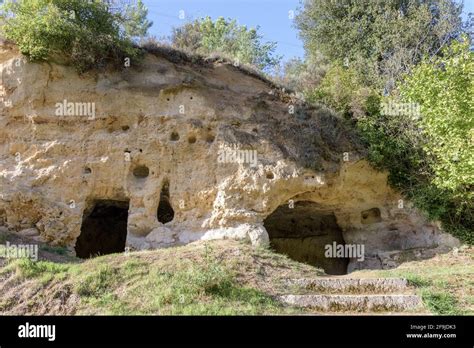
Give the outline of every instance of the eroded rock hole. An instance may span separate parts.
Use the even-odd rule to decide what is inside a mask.
[[[165,224],[172,221],[174,217],[174,211],[170,203],[169,181],[165,180],[163,183],[162,188],[160,195],[160,200],[157,212],[157,217],[159,222]]]
[[[6,211],[4,209],[0,209],[0,226],[4,226],[2,225],[6,224]]]
[[[141,179],[145,178],[149,176],[149,168],[145,166],[141,165],[136,167],[135,167],[133,171],[133,174],[136,178]]]
[[[78,257],[83,258],[88,258],[96,256],[122,252],[125,250],[125,246],[127,234],[127,224],[129,205],[129,201],[119,201],[104,200],[95,202],[92,211],[85,212],[83,222],[81,228],[81,233],[76,242],[75,250]]]
[[[176,132],[172,132],[170,136],[170,140],[173,141],[178,141],[180,138],[179,134]]]
[[[286,255],[292,259],[301,262],[307,263],[323,269],[327,274],[338,275],[347,273],[347,267],[350,259],[344,257],[334,258],[325,256],[326,246],[328,245],[332,246],[334,242],[338,245],[344,245],[345,243],[343,238],[342,231],[338,225],[334,213],[322,210],[319,204],[304,201],[296,203],[292,209],[286,204],[279,207],[265,219],[264,225],[268,232],[270,239],[270,244],[273,249],[278,252]]]
[[[372,208],[361,213],[361,223],[364,224],[370,224],[380,222],[382,221],[381,217],[381,213],[379,209],[377,208]]]
[[[206,137],[206,142],[209,143],[213,143],[215,139],[215,136],[212,134],[208,134]]]

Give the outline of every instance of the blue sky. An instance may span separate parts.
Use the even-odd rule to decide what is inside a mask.
[[[143,0],[149,10],[149,17],[154,23],[149,33],[159,38],[170,34],[172,27],[182,25],[187,20],[202,17],[208,15],[214,19],[220,16],[227,18],[235,18],[240,24],[252,27],[260,26],[260,32],[266,41],[274,41],[278,43],[277,54],[283,56],[285,60],[296,56],[300,57],[304,56],[303,45],[298,36],[297,30],[293,26],[293,21],[289,18],[292,10],[295,14],[300,4],[300,0]],[[464,0],[464,13],[474,12],[474,0]],[[179,19],[180,11],[184,11],[186,19]]]

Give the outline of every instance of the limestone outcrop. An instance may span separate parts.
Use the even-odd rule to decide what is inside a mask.
[[[115,233],[105,221],[113,215],[125,221],[111,225],[126,226],[124,244],[133,249],[159,248],[189,243],[200,239],[229,238],[249,239],[255,244],[272,243],[291,254],[297,248],[303,262],[311,255],[321,255],[327,242],[365,245],[364,261],[348,258],[348,269],[391,267],[408,258],[424,257],[456,245],[458,241],[442,232],[436,224],[428,221],[387,184],[387,174],[373,169],[364,159],[364,149],[355,136],[334,113],[322,106],[309,106],[256,74],[219,60],[193,59],[176,52],[158,50],[148,53],[139,67],[78,75],[73,68],[54,63],[32,63],[20,55],[14,46],[4,43],[0,46],[0,223],[15,231],[36,228],[40,239],[49,243],[74,247],[79,243],[85,250],[100,250],[100,243],[122,243],[120,239],[112,241],[110,235],[94,238],[94,233]],[[88,238],[80,236],[89,225]]]

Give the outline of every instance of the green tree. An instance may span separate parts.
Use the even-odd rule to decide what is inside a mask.
[[[423,148],[428,155],[434,158],[433,164],[434,174],[433,184],[441,188],[456,191],[474,189],[474,57],[474,53],[469,50],[469,42],[466,37],[462,42],[455,41],[443,51],[443,55],[432,60],[426,59],[409,74],[401,87],[401,95],[404,101],[420,104],[422,117],[419,123],[426,138]]]
[[[312,92],[321,82],[330,67],[328,60],[320,54],[318,55],[312,55],[304,59],[298,58],[291,59],[283,64],[277,71],[274,78],[280,83],[285,85],[291,89],[303,93],[308,91]]]
[[[147,7],[143,4],[142,0],[139,0],[133,5],[128,4],[124,6],[121,16],[121,19],[125,33],[128,37],[142,39],[147,36],[148,30],[154,24],[147,19],[148,13]]]
[[[235,20],[227,20],[221,17],[214,21],[209,17],[205,17],[186,24],[182,27],[174,28],[171,38],[172,45],[177,48],[191,51],[204,55],[218,54],[232,58],[243,64],[248,64],[265,71],[269,71],[277,66],[282,58],[275,56],[276,43],[272,42],[262,42],[262,36],[258,33],[259,28],[248,28],[242,25],[238,25]]]
[[[454,38],[458,37],[462,31],[462,22],[461,17],[462,5],[453,0],[386,0],[382,1],[362,0],[305,0],[301,11],[296,19],[296,24],[300,31],[308,55],[321,51],[330,61],[339,65],[348,64],[359,73],[365,85],[391,90],[401,75],[408,72],[410,68],[419,62],[424,55],[434,56]]]
[[[383,104],[409,105],[411,110],[420,110],[419,114],[402,112],[395,115],[379,112],[360,119],[357,125],[362,137],[367,141],[369,159],[377,168],[389,170],[389,182],[400,190],[432,219],[441,221],[444,228],[469,243],[474,243],[474,138],[473,77],[474,71],[473,54],[469,49],[469,42],[466,37],[461,41],[455,41],[443,51],[441,56],[433,59],[427,57],[406,76],[398,91],[397,96],[382,98]]]
[[[370,88],[364,86],[357,72],[353,69],[344,67],[337,65],[332,65],[328,70],[316,88],[307,89],[305,93],[306,99],[311,102],[319,102],[324,104],[339,112],[348,119],[353,118],[360,118],[370,111],[370,103],[376,100],[378,103],[377,93]]]
[[[58,58],[72,64],[81,72],[102,66],[109,62],[121,63],[125,57],[138,59],[141,51],[133,45],[130,35],[144,33],[138,30],[139,24],[127,31],[126,23],[130,23],[134,19],[125,20],[120,13],[112,12],[108,3],[100,0],[91,1],[75,0],[19,0],[17,1],[6,1],[1,7],[3,20],[0,29],[3,35],[17,44],[21,52],[33,60],[43,60]]]

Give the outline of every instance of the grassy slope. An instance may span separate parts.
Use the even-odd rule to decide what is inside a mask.
[[[459,315],[474,315],[474,247],[468,247],[464,246],[457,251],[453,251],[449,253],[440,255],[428,260],[408,262],[401,265],[398,268],[390,270],[371,270],[359,271],[351,274],[351,276],[358,277],[402,277],[407,279],[417,290],[427,308],[434,314]]]
[[[214,241],[205,243],[201,242],[181,247],[124,254],[107,255],[82,262],[63,256],[62,263],[46,261],[34,262],[27,260],[17,260],[6,263],[0,269],[0,313],[13,314],[210,314],[272,314],[295,313],[296,309],[284,307],[271,297],[279,291],[281,277],[308,277],[320,275],[321,271],[310,266],[298,263],[264,249],[255,249],[245,243],[234,241]],[[43,252],[52,252],[43,248]],[[62,253],[61,248],[55,251]]]
[[[273,295],[284,292],[283,278],[314,277],[322,274],[321,270],[294,261],[265,249],[255,249],[246,243],[228,240],[195,243],[185,246],[159,250],[109,255],[84,261],[71,257],[65,249],[51,247],[44,245],[40,247],[40,263],[26,260],[0,261],[0,314],[190,314],[219,315],[288,314],[306,313],[301,309],[285,307],[273,299]],[[436,314],[474,314],[474,267],[473,248],[465,248],[454,254],[441,255],[429,260],[406,263],[393,270],[360,271],[350,274],[349,277],[406,277],[417,289],[429,309]],[[0,242],[22,243],[18,236],[0,236]]]

